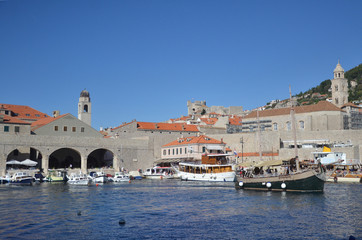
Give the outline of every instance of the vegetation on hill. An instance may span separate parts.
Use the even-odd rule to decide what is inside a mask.
[[[331,91],[330,93],[331,84],[331,80],[328,79],[321,82],[318,86],[314,87],[303,93],[303,92],[296,95],[297,99],[299,105],[305,105],[314,104],[320,101],[331,97]],[[356,101],[362,101],[362,63],[356,67],[345,72],[345,78],[348,79],[349,93],[349,102]],[[352,82],[356,82],[356,86],[353,86]]]

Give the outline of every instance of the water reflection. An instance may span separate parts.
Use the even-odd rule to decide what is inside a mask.
[[[175,180],[157,181],[142,181],[123,184],[108,184],[96,186],[72,186],[65,184],[41,184],[30,187],[20,187],[0,186],[0,209],[2,213],[0,220],[0,234],[2,238],[27,239],[117,239],[121,238],[142,239],[172,238],[251,239],[348,239],[349,235],[362,237],[361,222],[361,185],[326,184],[324,194],[298,194],[286,192],[267,192],[235,190],[232,184],[224,184],[189,182],[183,182]],[[126,219],[126,224],[122,226],[118,225],[119,218]]]

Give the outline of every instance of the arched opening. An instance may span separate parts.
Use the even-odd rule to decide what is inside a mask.
[[[88,105],[85,104],[83,110],[83,112],[86,112],[87,114],[88,110]]]
[[[34,148],[24,147],[19,147],[11,151],[7,156],[6,170],[23,169],[34,169],[32,170],[42,169],[42,155],[40,151]]]
[[[49,169],[71,168],[81,168],[81,158],[80,154],[76,150],[69,148],[63,148],[55,151],[49,156]]]
[[[87,162],[87,167],[88,169],[105,168],[112,168],[113,166],[113,156],[114,156],[112,152],[106,149],[98,149],[96,150],[95,150],[88,155]]]

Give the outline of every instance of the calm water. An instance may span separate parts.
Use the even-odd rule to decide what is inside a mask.
[[[130,183],[110,184],[87,187],[45,183],[32,186],[0,186],[0,239],[7,239],[348,239],[351,234],[358,239],[362,239],[362,184],[326,184],[324,194],[302,194],[235,190],[232,184],[182,182],[178,180],[141,180]],[[125,225],[118,224],[121,219],[126,221]]]

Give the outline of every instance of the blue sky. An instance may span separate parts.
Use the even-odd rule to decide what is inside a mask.
[[[96,128],[117,126],[133,119],[140,121],[159,122],[187,114],[187,100],[206,100],[208,106],[241,106],[245,109],[251,109],[263,105],[271,100],[289,98],[289,84],[294,94],[307,90],[332,77],[332,73],[339,58],[344,69],[348,70],[362,63],[362,0],[337,1],[331,0],[308,1],[174,0],[109,0],[105,1],[81,0],[9,0],[0,2],[0,57],[1,103],[27,105],[48,114],[55,110],[77,116],[77,105],[80,93],[84,88],[90,92],[92,104],[92,126]]]

